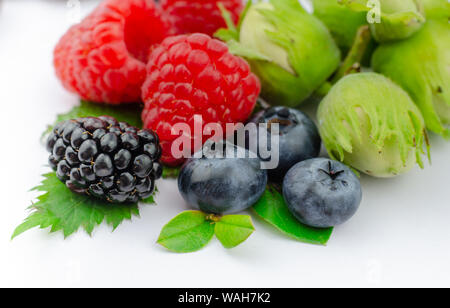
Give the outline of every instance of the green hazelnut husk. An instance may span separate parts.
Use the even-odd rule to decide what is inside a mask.
[[[380,43],[386,43],[409,38],[422,28],[426,20],[420,0],[378,0],[379,8],[370,4],[377,4],[377,2],[364,0],[339,0],[339,2],[358,12],[367,12],[367,17],[371,28],[372,34],[375,40]]]
[[[424,116],[428,129],[445,137],[450,137],[450,131],[448,127],[450,123],[450,24],[445,20],[429,20],[421,31],[410,39],[380,46],[375,52],[372,59],[372,66],[375,71],[387,76],[406,90],[419,108]]]
[[[365,12],[356,12],[341,4],[336,0],[312,0],[314,11],[314,15],[317,17],[327,26],[336,42],[343,53],[346,54],[352,46],[358,30],[363,25],[367,24]]]
[[[255,4],[249,2],[246,10],[242,16],[239,26],[235,30],[231,24],[228,30],[219,30],[215,35],[221,39],[227,41],[231,52],[244,57],[250,63],[252,70],[259,78],[262,84],[262,91],[261,96],[270,104],[282,105],[294,107],[299,105],[325,83],[338,67],[341,59],[340,51],[327,28],[319,19],[305,11],[297,0],[272,0],[267,3],[259,2]]]
[[[423,167],[422,155],[425,154],[424,145],[428,144],[424,121],[419,110],[405,91],[384,76],[374,73],[360,73],[346,76],[337,83],[319,105],[318,116],[321,137],[331,157],[344,163],[359,171],[375,177],[393,177],[409,171],[416,163]]]
[[[450,2],[447,0],[420,0],[427,19],[445,19],[449,20],[450,16]]]

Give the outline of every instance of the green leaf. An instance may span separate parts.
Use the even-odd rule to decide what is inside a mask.
[[[324,229],[313,228],[302,224],[291,214],[286,205],[282,195],[273,187],[269,187],[263,196],[253,208],[253,209],[259,216],[282,232],[302,242],[313,244],[325,245],[328,241],[334,228]]]
[[[242,23],[246,16],[249,10],[252,5],[252,1],[248,1],[246,6],[240,18],[237,29],[232,20],[230,12],[220,3],[218,5],[221,11],[223,17],[228,28],[222,28],[217,31],[214,36],[227,43],[228,46],[231,53],[235,55],[247,58],[252,60],[267,61],[271,62],[271,59],[259,52],[250,48],[246,47],[239,42],[240,38],[240,31]]]
[[[140,201],[141,203],[146,204],[154,204],[156,203],[154,199],[154,196],[153,195],[145,199]]]
[[[13,239],[24,232],[35,227],[40,227],[41,229],[50,228],[50,233],[62,231],[66,238],[82,228],[90,235],[92,235],[93,230],[104,221],[115,230],[124,220],[131,220],[133,216],[139,216],[138,204],[117,204],[113,205],[107,202],[87,196],[83,195],[74,194],[57,178],[55,173],[49,173],[44,175],[44,179],[41,184],[33,190],[45,193],[38,197],[38,202],[34,204],[30,207],[31,212],[28,218],[19,226],[15,230],[12,236]]]
[[[179,167],[169,167],[165,166],[164,165],[162,178],[167,179],[177,179],[181,170],[181,168]]]
[[[227,28],[222,28],[217,31],[213,36],[225,42],[232,40],[239,41],[240,37],[240,31],[242,23],[245,18],[248,11],[252,5],[252,1],[248,1],[245,8],[241,14],[239,22],[237,28],[234,24],[231,17],[231,13],[220,3],[218,4],[219,8],[227,26]]]
[[[214,222],[210,221],[204,213],[197,211],[187,211],[178,215],[167,224],[163,228],[157,242],[168,249],[178,253],[186,253],[198,251],[207,245],[214,235]]]
[[[104,104],[94,103],[82,100],[81,99],[80,105],[72,108],[69,112],[62,114],[58,115],[54,125],[62,121],[83,117],[96,117],[104,115],[112,116],[119,121],[126,122],[131,125],[140,128],[143,126],[141,119],[141,113],[142,109],[139,104],[130,104],[117,106]],[[47,134],[51,131],[53,126],[49,126],[43,135]]]
[[[229,215],[223,217],[216,223],[215,228],[215,234],[224,247],[229,249],[237,246],[244,242],[252,234],[255,229],[253,225],[251,217],[247,215]]]

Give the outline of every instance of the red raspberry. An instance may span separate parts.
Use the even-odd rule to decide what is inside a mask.
[[[148,76],[142,88],[142,98],[145,104],[142,116],[145,128],[151,128],[159,134],[163,151],[162,161],[169,165],[177,165],[183,162],[174,158],[171,151],[172,142],[179,137],[172,134],[172,126],[178,123],[187,123],[190,127],[192,135],[194,131],[194,115],[201,115],[203,119],[202,127],[209,123],[218,123],[224,131],[226,123],[237,123],[246,121],[252,113],[261,88],[258,78],[250,71],[250,67],[245,60],[230,53],[226,44],[203,34],[193,34],[170,37],[164,40],[161,45],[152,51],[147,68]],[[193,141],[194,135],[187,136]]]
[[[162,0],[161,3],[162,8],[170,15],[175,26],[179,34],[194,33],[205,33],[211,36],[219,29],[226,26],[218,5],[219,2],[223,4],[226,9],[230,12],[235,23],[238,22],[240,14],[243,9],[243,0]]]
[[[57,75],[67,89],[78,94],[85,100],[115,104],[140,101],[141,94],[140,89],[145,78],[145,68],[150,47],[156,43],[160,43],[172,30],[167,18],[153,0],[105,0],[87,17],[80,23],[70,28],[57,45],[54,52],[54,64]]]

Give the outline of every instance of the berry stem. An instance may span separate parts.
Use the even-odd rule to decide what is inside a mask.
[[[332,80],[333,84],[339,81],[339,80],[347,75],[356,73],[360,72],[361,68],[361,63],[370,42],[371,42],[372,38],[369,26],[365,25],[359,28],[352,47],[344,60],[344,61]]]
[[[220,221],[221,216],[213,214],[208,214],[205,218],[206,221],[209,221],[213,223],[216,223]]]

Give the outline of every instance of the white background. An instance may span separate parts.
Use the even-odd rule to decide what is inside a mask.
[[[161,228],[169,220],[187,207],[179,195],[175,181],[161,181],[158,185],[160,192],[157,197],[158,206],[144,206],[141,210],[141,218],[125,223],[112,234],[109,227],[100,226],[91,238],[81,231],[65,241],[60,233],[49,235],[47,231],[33,229],[11,242],[10,237],[14,229],[26,216],[26,209],[36,195],[27,191],[41,180],[40,174],[49,171],[46,167],[47,155],[39,140],[41,133],[57,114],[68,110],[77,103],[77,98],[63,90],[55,77],[52,66],[52,49],[70,23],[66,1],[4,1],[0,16],[0,192],[0,287],[26,286],[39,287],[302,287],[323,287],[450,286],[450,144],[433,135],[433,165],[394,179],[384,180],[363,177],[364,200],[358,213],[350,222],[336,229],[327,247],[319,247],[303,244],[287,238],[259,220],[255,220],[256,232],[240,247],[227,251],[215,240],[201,252],[183,255],[171,253],[155,244]],[[83,16],[92,6],[92,2],[81,0]]]

